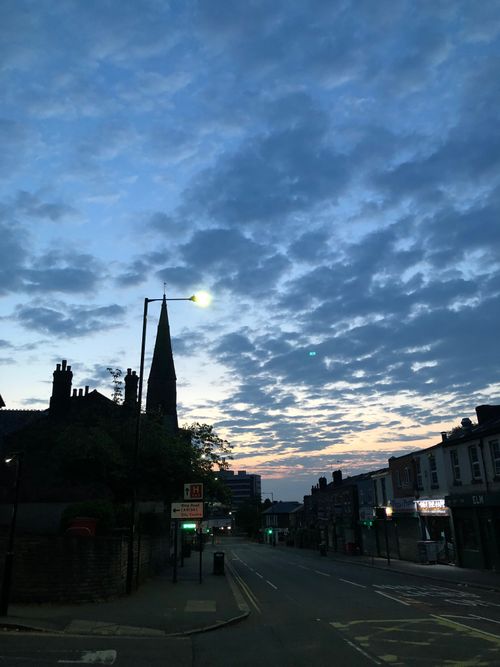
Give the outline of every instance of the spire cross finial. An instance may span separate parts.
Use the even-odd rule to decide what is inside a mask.
[[[164,282],[163,285],[164,289],[163,290],[163,295],[165,298],[166,294],[166,282]]]

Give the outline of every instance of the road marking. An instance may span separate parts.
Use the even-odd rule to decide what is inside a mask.
[[[448,617],[431,614],[431,618],[432,617],[446,624],[452,624],[466,629],[474,633],[479,633],[479,634],[495,639],[498,643],[500,640],[500,636],[473,627],[459,622],[452,619]]]
[[[262,579],[264,579],[264,576],[258,572],[255,572],[256,575]]]
[[[279,588],[273,584],[273,583],[268,580],[266,580],[266,584],[267,582],[273,589],[277,590]]]
[[[311,568],[301,565],[298,565],[299,568],[306,570],[310,570]]]
[[[411,606],[410,604],[399,599],[391,596],[387,594],[380,591],[374,591],[378,594],[397,602],[406,606]]]
[[[462,617],[465,618],[473,618],[477,619],[484,620],[495,623],[500,624],[500,621],[498,620],[488,618],[477,615],[472,614],[468,617]]]
[[[377,660],[366,652],[360,647],[343,636],[339,633],[344,642],[346,642],[349,646],[357,651],[374,664],[381,665],[381,662]],[[330,625],[336,629],[338,624],[331,622]]]
[[[340,578],[339,577],[339,581],[341,581],[355,586],[363,588],[367,588],[367,586],[359,584],[359,583],[344,579]]]
[[[328,573],[325,573],[321,571],[315,570],[313,571],[318,574],[324,576],[329,577],[332,576]]]
[[[60,664],[90,664],[113,665],[117,656],[116,650],[103,650],[99,651],[83,651],[78,659],[60,659],[56,662]]]
[[[263,613],[262,612],[258,604],[258,600],[252,592],[249,587],[235,570],[230,566],[227,568],[230,569],[231,573],[234,578],[238,583],[246,595],[252,605],[259,614]]]

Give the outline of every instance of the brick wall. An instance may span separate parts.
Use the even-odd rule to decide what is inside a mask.
[[[127,541],[125,537],[99,537],[91,538],[56,536],[18,536],[15,543],[14,568],[11,598],[11,602],[76,602],[93,601],[112,598],[125,593],[127,558]],[[156,538],[141,536],[140,545],[135,544],[135,560],[137,581],[141,583],[149,576],[159,571],[168,560],[169,550],[168,537]],[[6,543],[5,538],[0,540],[0,567],[2,572]],[[137,557],[140,549],[140,558]]]

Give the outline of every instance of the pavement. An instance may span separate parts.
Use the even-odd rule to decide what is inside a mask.
[[[306,551],[318,554],[319,559],[324,558],[347,563],[351,565],[355,564],[366,567],[401,573],[406,575],[436,580],[443,584],[449,584],[495,591],[500,592],[500,573],[488,570],[478,570],[458,567],[452,564],[424,564],[390,558],[390,565],[386,558],[364,555],[350,555],[329,551],[325,557],[320,556],[318,551],[309,549],[300,549],[280,545],[279,549],[298,551]]]
[[[0,617],[0,627],[5,630],[34,631],[79,635],[133,637],[137,636],[176,637],[213,630],[244,619],[250,614],[249,609],[233,577],[229,554],[233,540],[217,545],[205,545],[202,564],[202,583],[199,582],[199,552],[193,551],[190,557],[184,560],[184,566],[178,568],[178,582],[173,584],[172,568],[168,567],[162,574],[149,580],[131,595],[105,602],[76,604],[10,604],[8,616]],[[390,566],[385,558],[356,555],[351,556],[332,552],[323,557],[316,551],[277,545],[277,549],[308,554],[320,560],[324,558],[359,566],[401,573],[410,576],[434,579],[442,585],[448,584],[496,591],[500,592],[500,573],[459,568],[452,565],[415,563],[391,559]],[[213,574],[213,553],[222,550],[225,554],[225,572],[222,576]],[[256,545],[268,551],[269,545]]]
[[[97,603],[63,604],[10,604],[8,616],[0,616],[0,628],[6,630],[35,631],[76,635],[136,637],[141,636],[187,636],[194,633],[209,631],[242,620],[248,616],[249,610],[231,574],[227,545],[207,545],[203,551],[202,566],[202,584],[199,579],[199,552],[192,551],[191,556],[184,559],[184,567],[178,567],[177,582],[173,584],[173,568],[169,565],[163,573],[149,580],[131,595]],[[214,551],[225,552],[225,571],[223,575],[213,574]]]

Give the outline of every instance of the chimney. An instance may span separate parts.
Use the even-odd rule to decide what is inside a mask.
[[[446,431],[442,431],[441,434],[442,442],[445,442],[448,438],[448,433]]]
[[[321,490],[325,490],[327,486],[327,481],[326,477],[321,477],[318,479],[319,485],[319,489]]]
[[[85,395],[86,397],[89,393],[89,386],[85,386]]]
[[[461,425],[464,430],[471,430],[472,426],[472,421],[467,417],[466,417],[461,420]]]
[[[77,397],[77,390],[75,387],[72,391],[72,397],[75,398]]]
[[[334,487],[340,486],[342,483],[342,471],[340,470],[335,470],[337,471],[333,471],[332,475]]]
[[[79,388],[78,392],[78,396],[81,397],[83,397],[83,389],[81,388]]]
[[[53,382],[52,395],[50,399],[49,410],[51,415],[61,416],[67,413],[70,405],[72,380],[73,374],[71,370],[71,366],[68,366],[66,360],[62,360],[62,364],[57,364],[53,374]]]
[[[500,405],[480,405],[475,408],[477,419],[479,425],[491,420],[500,418]]]
[[[136,371],[132,371],[129,367],[127,373],[124,378],[125,388],[124,405],[131,407],[135,407],[137,403],[138,377]]]

